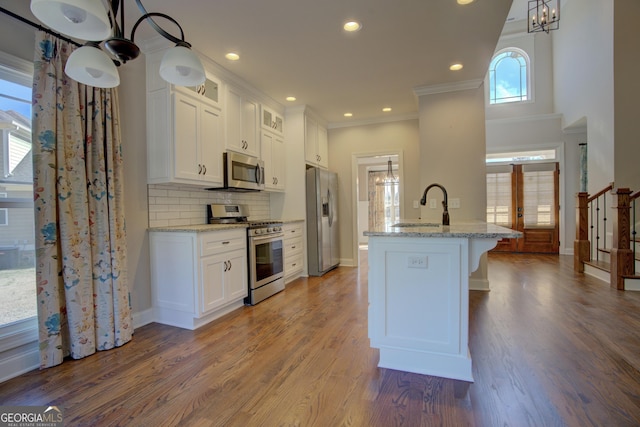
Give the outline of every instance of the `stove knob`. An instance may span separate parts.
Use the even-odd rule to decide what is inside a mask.
[[[256,229],[255,231],[254,229],[254,234],[257,235],[261,234],[263,233],[263,229]]]
[[[272,227],[268,227],[270,228],[267,228],[267,232],[273,232],[274,231]]]
[[[277,226],[279,227],[274,227],[274,231],[281,231],[282,229],[282,227]]]

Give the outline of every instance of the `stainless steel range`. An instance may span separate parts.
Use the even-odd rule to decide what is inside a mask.
[[[248,287],[249,295],[245,300],[245,304],[254,305],[275,294],[285,288],[284,281],[283,234],[281,221],[263,220],[251,221],[247,220],[249,212],[246,205],[239,205],[209,204],[207,210],[209,223],[247,223],[248,274],[249,280]]]

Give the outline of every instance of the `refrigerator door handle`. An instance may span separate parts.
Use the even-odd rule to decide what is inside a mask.
[[[330,228],[333,224],[333,205],[332,194],[329,188],[327,191],[329,217],[328,218]]]

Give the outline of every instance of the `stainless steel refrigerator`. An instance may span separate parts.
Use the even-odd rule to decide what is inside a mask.
[[[337,200],[338,196],[338,183],[337,174],[318,168],[310,168],[306,171],[307,217],[308,270],[309,276],[320,276],[339,265],[339,245]]]

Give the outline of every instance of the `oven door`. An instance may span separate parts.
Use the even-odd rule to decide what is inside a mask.
[[[255,289],[284,276],[283,269],[284,264],[283,251],[283,234],[276,234],[263,237],[249,237],[249,257],[250,279],[250,288]]]

